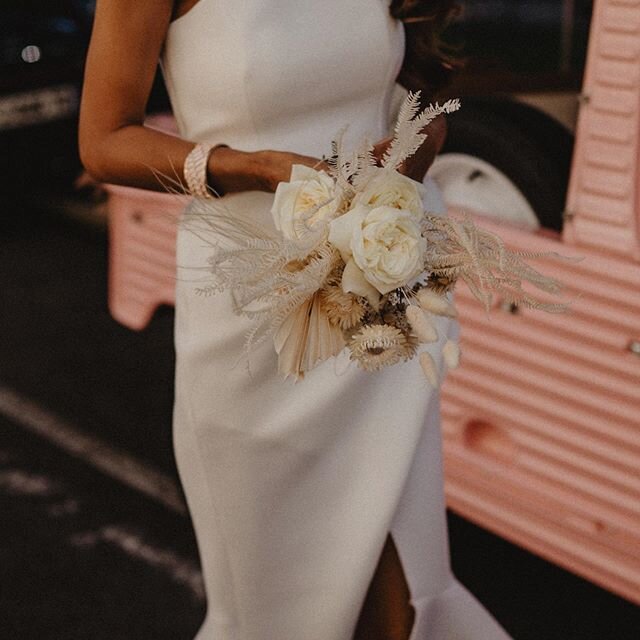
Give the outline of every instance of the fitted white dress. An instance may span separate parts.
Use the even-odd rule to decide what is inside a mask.
[[[240,357],[249,321],[233,315],[229,293],[206,297],[196,296],[192,267],[203,267],[209,251],[195,235],[181,227],[178,234],[175,344],[177,357],[174,420],[175,454],[198,540],[209,608],[197,640],[350,640],[388,532],[392,534],[406,575],[416,613],[411,640],[503,640],[509,637],[489,614],[451,574],[444,504],[438,393],[429,388],[416,360],[373,373],[362,371],[343,354],[320,365],[298,383],[280,378],[273,344],[264,341],[252,352],[250,376]],[[330,140],[347,123],[349,142],[368,134],[372,141],[386,136],[404,48],[403,26],[389,17],[388,0],[201,0],[187,14],[170,24],[161,63],[181,136],[192,141],[224,142],[240,150],[280,149],[319,157],[330,152]],[[222,201],[238,216],[245,215],[271,227],[271,194],[250,192],[228,195]],[[438,362],[444,337],[457,329],[456,323],[440,318],[441,341],[428,347]],[[432,188],[432,208],[441,207]]]

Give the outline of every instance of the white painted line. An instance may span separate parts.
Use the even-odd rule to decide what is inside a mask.
[[[49,497],[59,492],[59,487],[49,478],[43,475],[30,473],[21,469],[13,468],[0,471],[0,489],[9,494],[14,495]]]
[[[47,513],[52,517],[58,518],[77,513],[80,507],[80,502],[73,498],[65,497],[66,490],[63,485],[47,476],[18,468],[6,468],[0,470],[0,489],[7,495],[49,498],[58,499],[47,507]],[[2,454],[0,450],[0,465],[2,462]]]
[[[204,602],[205,594],[202,575],[196,564],[181,557],[173,551],[157,547],[144,541],[139,535],[120,526],[114,525],[108,525],[96,531],[91,531],[73,535],[70,539],[72,545],[79,548],[92,548],[102,542],[111,544],[117,547],[130,557],[143,562],[164,572],[175,582],[188,588],[199,602]]]
[[[68,453],[93,466],[109,476],[142,493],[180,514],[186,514],[187,510],[177,486],[171,477],[137,460],[131,456],[118,450],[61,419],[53,413],[41,407],[7,387],[0,385],[0,413],[11,419],[22,427],[54,444]]]

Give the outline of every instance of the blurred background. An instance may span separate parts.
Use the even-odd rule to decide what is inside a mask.
[[[447,145],[431,170],[451,207],[485,216],[513,246],[586,255],[586,270],[565,266],[559,277],[572,282],[583,301],[573,321],[540,319],[497,301],[496,320],[488,321],[461,293],[465,362],[443,389],[451,551],[454,571],[517,640],[634,639],[640,636],[640,313],[640,226],[637,203],[640,6],[626,0],[468,0],[446,39],[468,62],[447,94],[463,98],[463,109],[451,119]],[[84,59],[91,29],[94,3],[87,0],[3,0],[0,24],[0,611],[3,639],[190,639],[203,619],[205,602],[194,539],[175,470],[171,444],[171,414],[173,398],[172,218],[151,214],[177,207],[167,196],[95,184],[82,170],[77,153],[77,117]],[[168,101],[159,75],[148,106],[151,125],[172,128]],[[475,392],[479,401],[470,407],[463,400]]]

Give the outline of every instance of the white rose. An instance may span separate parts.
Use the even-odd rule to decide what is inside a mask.
[[[420,218],[424,215],[423,197],[424,186],[408,177],[403,175],[396,171],[388,171],[380,169],[378,175],[370,180],[362,192],[358,193],[354,200],[354,204],[361,204],[373,208],[383,206],[387,206],[411,212]]]
[[[401,210],[388,206],[381,206],[371,210],[364,219],[360,227],[356,229],[351,241],[352,252],[354,260],[363,273],[366,280],[370,282],[380,293],[384,294],[407,283],[409,280],[423,271],[426,242],[422,236],[420,228],[411,212]]]
[[[346,265],[343,275],[342,285],[343,289],[367,297],[375,308],[381,295],[405,284],[423,271],[426,242],[412,212],[400,210],[389,206],[376,207],[372,209],[360,205],[330,222],[328,240],[339,250]]]
[[[335,214],[336,209],[335,186],[333,179],[324,171],[319,171],[303,165],[292,165],[290,182],[281,183],[277,186],[271,211],[276,228],[288,239],[293,240],[300,239],[318,222],[332,218]],[[314,211],[321,204],[320,208]]]

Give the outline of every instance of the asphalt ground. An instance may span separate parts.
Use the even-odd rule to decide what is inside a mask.
[[[107,238],[102,231],[84,227],[46,209],[5,203],[0,212],[0,640],[43,640],[191,640],[204,615],[205,603],[193,532],[181,496],[171,448],[171,411],[173,395],[172,311],[162,308],[147,329],[136,334],[111,320],[106,305]],[[631,640],[640,637],[639,608],[449,513],[452,561],[455,573],[517,640]]]

